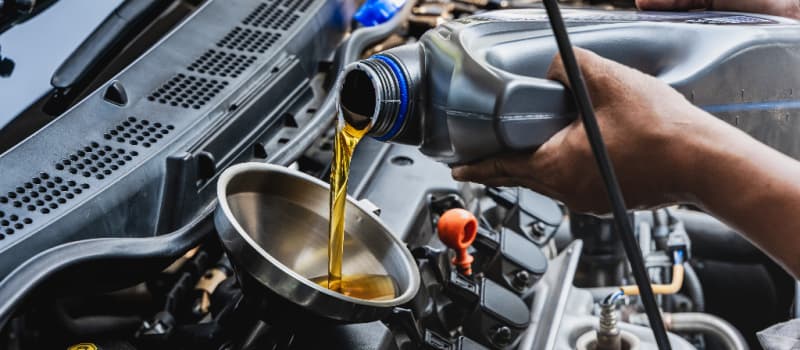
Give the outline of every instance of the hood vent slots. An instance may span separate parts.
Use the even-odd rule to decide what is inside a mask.
[[[237,26],[230,31],[226,36],[217,43],[218,47],[250,53],[264,53],[280,38],[281,34],[253,29],[239,27]]]
[[[262,3],[255,8],[242,22],[242,24],[251,26],[277,30],[289,30],[300,17],[300,13],[306,11],[311,4],[311,0],[290,0],[288,1],[276,1],[268,3]]]
[[[134,146],[140,146],[148,148],[155,144],[164,137],[174,130],[174,125],[163,125],[157,122],[153,123],[148,120],[130,117],[118,124],[113,128],[108,130],[103,136],[106,140],[115,141],[121,144],[128,144]]]
[[[91,142],[89,144],[72,152],[53,166],[59,173],[42,172],[16,187],[0,193],[0,240],[19,232],[32,223],[37,215],[48,215],[90,189],[90,183],[76,181],[72,176],[84,177],[88,181],[97,181],[105,179],[140,155],[138,151]],[[146,120],[129,117],[107,132],[103,137],[120,142],[117,137],[124,137],[122,143],[147,147],[157,142],[174,130],[174,126]]]
[[[251,65],[256,61],[257,57],[252,55],[243,55],[218,51],[210,49],[186,68],[190,71],[213,76],[237,78],[242,73]]]
[[[305,12],[311,4],[313,0],[291,0],[287,1],[286,6],[300,11],[301,12]]]
[[[137,151],[120,148],[115,148],[109,145],[101,145],[96,142],[91,142],[90,146],[87,146],[69,155],[54,166],[58,170],[67,172],[70,174],[82,176],[85,178],[94,178],[98,180],[102,180],[116,171],[139,155]]]
[[[17,231],[21,230],[27,225],[33,223],[32,219],[26,217],[22,218],[15,214],[6,214],[4,211],[0,210],[0,240],[4,240],[6,235],[13,235]]]
[[[279,8],[280,6],[279,2],[273,2],[267,6],[267,3],[262,3],[255,8],[242,22],[243,24],[258,27],[262,27],[266,28],[270,27],[270,24],[276,22],[274,21],[283,15],[283,10]]]
[[[256,62],[259,54],[265,54],[281,37],[283,31],[287,31],[301,18],[301,14],[309,8],[313,0],[290,0],[284,1],[274,0],[259,3],[241,22],[244,26],[235,26],[221,39],[215,43],[216,48],[208,50],[186,67],[186,73],[179,73],[163,84],[147,97],[149,101],[171,106],[189,109],[200,109],[224,89],[228,82],[220,78],[237,78]],[[107,134],[103,136],[108,140],[118,139],[120,136]],[[190,73],[200,74],[218,78],[214,79],[201,78]],[[239,53],[228,52],[225,50],[238,51]]]
[[[0,195],[0,240],[4,240],[8,236],[21,232],[25,227],[35,223],[33,218],[37,215],[46,215],[57,209],[90,188],[89,183],[81,183],[42,171],[38,176],[33,177],[13,190]]]
[[[148,96],[148,100],[177,107],[199,109],[207,103],[224,89],[228,84],[226,80],[212,79],[208,79],[191,75],[181,74],[177,74]]]
[[[7,213],[0,209],[0,240],[6,239],[6,236],[12,235],[17,232],[23,229],[27,225],[34,223],[32,219],[28,217],[21,217],[16,214]]]

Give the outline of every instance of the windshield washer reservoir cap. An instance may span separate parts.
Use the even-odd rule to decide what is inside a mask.
[[[407,0],[367,0],[357,11],[354,15],[354,19],[365,26],[373,26],[381,24],[387,21],[403,8]]]

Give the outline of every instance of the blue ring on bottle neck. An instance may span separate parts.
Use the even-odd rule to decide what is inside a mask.
[[[394,74],[398,81],[398,85],[400,93],[400,106],[398,116],[395,120],[389,131],[383,135],[374,137],[377,141],[386,141],[394,137],[399,131],[405,122],[408,106],[408,87],[406,78],[402,70],[395,60],[388,56],[382,55],[376,55],[371,57],[387,64]]]

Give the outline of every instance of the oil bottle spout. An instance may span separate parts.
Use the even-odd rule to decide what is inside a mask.
[[[419,51],[418,45],[409,45],[394,49],[351,64],[345,67],[339,85],[339,112],[345,122],[362,130],[368,127],[368,134],[381,141],[400,141],[419,129],[412,126],[418,122],[420,117],[415,109],[418,90],[419,70],[421,65],[419,55],[414,53]],[[402,53],[411,52],[411,55]]]

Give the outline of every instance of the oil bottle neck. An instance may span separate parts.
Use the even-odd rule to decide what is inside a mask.
[[[370,58],[350,64],[345,69],[339,92],[339,106],[340,112],[347,123],[358,129],[369,128],[368,134],[381,141],[389,141],[401,132],[405,124],[410,107],[410,96],[407,76],[401,64],[391,56],[377,55]]]

